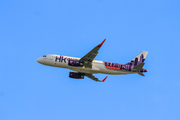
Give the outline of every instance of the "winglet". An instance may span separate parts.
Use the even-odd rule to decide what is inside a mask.
[[[97,46],[100,47],[101,47],[105,41],[107,39],[105,39]]]
[[[107,76],[100,82],[104,82],[108,76]]]

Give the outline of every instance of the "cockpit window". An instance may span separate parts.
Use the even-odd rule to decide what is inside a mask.
[[[43,57],[47,57],[45,54]]]

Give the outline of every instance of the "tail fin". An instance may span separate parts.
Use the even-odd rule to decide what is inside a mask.
[[[147,51],[143,51],[133,59],[128,63],[126,64],[135,66],[141,63],[144,63],[146,57],[148,53]]]

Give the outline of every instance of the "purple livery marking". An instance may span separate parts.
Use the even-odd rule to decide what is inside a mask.
[[[135,66],[139,64],[140,63],[144,63],[145,59],[144,60],[144,56],[145,55],[141,54],[140,59],[140,61],[138,61],[138,57],[135,58],[135,60],[131,60],[128,64],[127,62],[127,65],[131,65]]]
[[[59,62],[63,62],[64,60],[64,63],[66,63],[66,59],[68,58],[65,58],[63,59],[63,56],[61,56],[58,58],[57,55],[55,61],[56,63],[58,59],[59,61]]]

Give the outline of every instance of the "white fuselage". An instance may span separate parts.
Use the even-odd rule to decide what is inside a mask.
[[[45,65],[56,67],[65,68],[75,71],[85,73],[90,73],[94,74],[98,73],[109,74],[132,74],[136,72],[133,72],[121,70],[108,69],[105,65],[103,61],[99,61],[95,60],[92,61],[92,68],[81,67],[69,66],[68,63],[69,60],[79,60],[80,58],[66,56],[62,56],[61,54],[62,59],[57,60],[56,58],[61,56],[60,55],[47,55],[43,57],[37,59],[37,63],[38,62]]]

